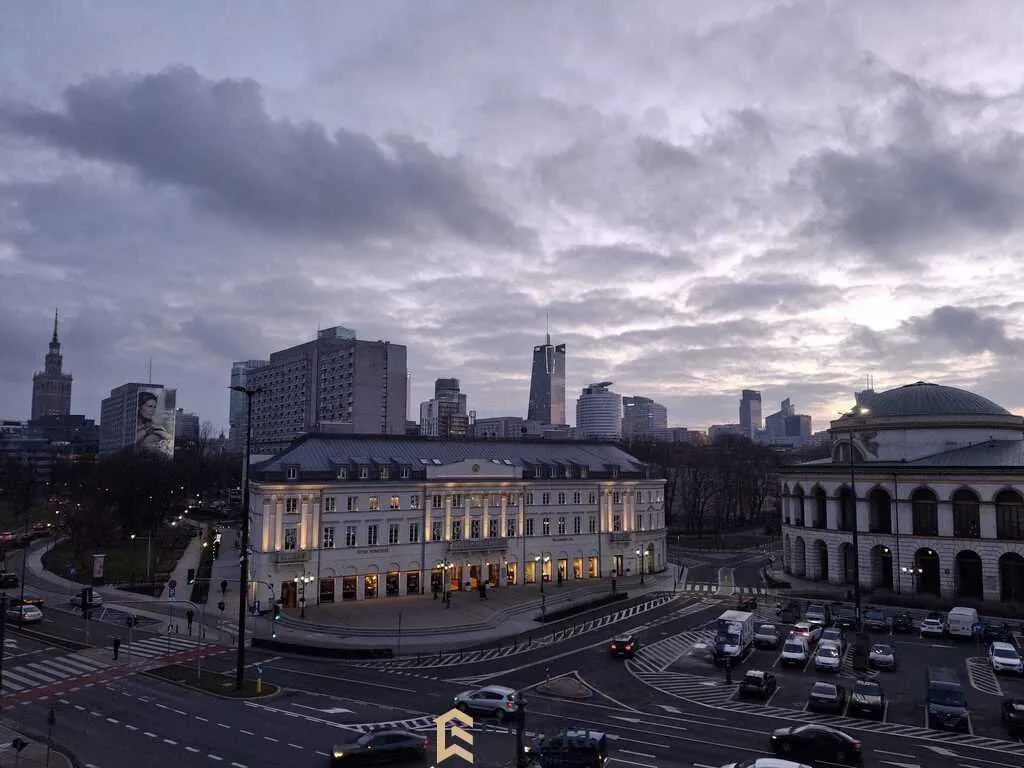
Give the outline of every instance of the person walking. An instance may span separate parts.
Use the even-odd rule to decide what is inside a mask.
[[[115,637],[113,640],[113,658],[115,661],[118,660],[121,641],[119,637]]]

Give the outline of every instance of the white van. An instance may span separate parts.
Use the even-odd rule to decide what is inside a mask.
[[[968,607],[954,607],[949,612],[947,618],[947,632],[950,636],[971,639],[974,625],[979,623],[979,616],[976,609]]]

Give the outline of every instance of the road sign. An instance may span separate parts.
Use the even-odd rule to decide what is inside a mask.
[[[261,664],[256,665],[256,671],[258,676],[262,677],[263,672],[263,668]]]
[[[176,595],[176,591],[175,587],[171,586],[168,590],[168,599],[174,599]]]

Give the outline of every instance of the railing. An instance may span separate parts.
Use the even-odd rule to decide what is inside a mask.
[[[308,562],[310,558],[310,550],[289,550],[287,551],[279,551],[274,553],[275,562],[278,564],[301,563]]]
[[[496,538],[468,539],[455,540],[448,543],[448,551],[454,553],[505,551],[507,550],[507,538]]]

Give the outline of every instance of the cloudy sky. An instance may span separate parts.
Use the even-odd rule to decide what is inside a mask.
[[[178,403],[218,426],[226,423],[229,363],[295,344],[336,323],[408,346],[414,402],[428,398],[434,377],[457,375],[479,415],[525,415],[532,345],[542,340],[548,311],[554,340],[568,344],[569,401],[589,381],[612,380],[619,392],[652,396],[668,405],[671,423],[695,428],[736,420],[740,388],[762,389],[768,414],[788,395],[822,427],[871,373],[878,390],[921,379],[967,387],[1022,412],[1021,362],[1024,355],[1024,46],[1024,3],[1014,0],[772,2],[768,0],[361,2],[179,0],[172,4],[64,0],[10,5],[0,28],[0,418],[27,418],[33,371],[42,367],[54,306],[61,309],[66,367],[75,374],[73,409],[97,417],[100,399],[115,385],[148,377],[179,390]]]

